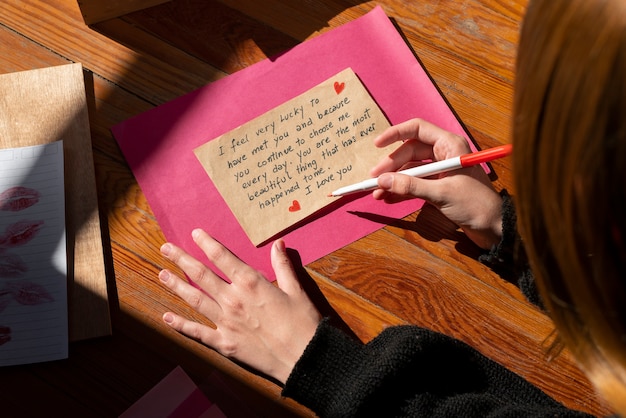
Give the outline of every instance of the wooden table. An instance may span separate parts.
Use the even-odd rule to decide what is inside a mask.
[[[103,236],[107,262],[113,336],[71,344],[69,360],[0,369],[0,415],[5,416],[118,416],[179,364],[229,416],[238,416],[246,408],[260,416],[308,416],[312,413],[291,400],[281,399],[279,387],[162,325],[161,313],[170,308],[193,315],[157,282],[158,271],[168,265],[157,252],[165,237],[110,131],[111,126],[365,14],[377,4],[393,19],[479,147],[486,148],[509,141],[514,61],[520,23],[527,2],[523,0],[400,1],[321,0],[317,1],[255,0],[176,0],[88,27],[84,22],[76,0],[3,0],[0,4],[0,74],[76,62],[84,65],[100,210],[103,215]],[[325,312],[330,312],[365,342],[390,325],[410,323],[436,330],[464,341],[524,377],[570,407],[602,415],[609,414],[567,351],[551,362],[545,361],[546,340],[553,328],[549,318],[525,301],[519,290],[476,261],[479,251],[456,227],[428,205],[421,210],[306,266],[306,272],[317,291],[315,298]],[[494,161],[494,187],[512,189],[510,160]]]

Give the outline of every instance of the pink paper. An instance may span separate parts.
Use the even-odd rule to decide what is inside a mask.
[[[179,98],[130,119],[111,128],[168,241],[175,243],[205,263],[206,258],[193,242],[189,233],[199,226],[227,246],[245,262],[262,271],[270,281],[275,278],[270,263],[270,243],[257,248],[252,244],[193,153],[193,149],[231,130],[306,91],[347,67],[351,67],[364,84],[392,124],[416,117],[421,117],[443,128],[468,138],[466,133],[394,26],[380,7],[349,23],[311,39],[272,59],[267,59]],[[399,219],[420,208],[424,201],[414,200],[389,206],[366,195],[355,200],[345,199],[331,211],[307,222],[284,236],[287,246],[298,250],[303,264],[307,264],[344,246],[384,226],[368,216],[360,216],[354,212]]]
[[[210,401],[205,396],[179,365],[156,385],[122,414],[119,418],[143,418],[147,417],[156,418],[226,418],[218,406]]]

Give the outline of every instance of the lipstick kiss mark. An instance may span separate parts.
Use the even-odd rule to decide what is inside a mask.
[[[11,225],[5,230],[5,234],[0,237],[0,247],[13,247],[25,244],[35,237],[44,223],[43,220],[32,221],[22,220]]]
[[[15,254],[0,254],[0,277],[5,278],[12,278],[19,277],[26,273],[28,269],[27,267],[19,256]]]
[[[300,210],[302,208],[297,200],[293,200],[292,205],[288,208],[289,212],[295,212]]]
[[[0,326],[0,345],[2,345],[10,341],[11,339],[11,328],[7,326]]]
[[[37,305],[43,303],[55,301],[50,293],[42,286],[36,283],[28,282],[11,282],[7,287],[7,288],[17,302],[23,305]]]
[[[334,88],[337,94],[340,94],[343,90],[345,86],[345,83],[334,82]]]
[[[40,194],[37,190],[30,188],[19,186],[8,189],[1,193],[0,194],[0,211],[12,211],[14,212],[23,210],[39,202]]]

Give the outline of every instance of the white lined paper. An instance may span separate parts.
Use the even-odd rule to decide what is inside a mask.
[[[0,366],[49,361],[68,358],[67,263],[65,224],[65,203],[62,140],[49,144],[0,150]],[[32,198],[23,200],[18,192]]]

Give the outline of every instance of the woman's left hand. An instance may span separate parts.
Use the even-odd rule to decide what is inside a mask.
[[[185,335],[199,341],[226,356],[242,362],[284,383],[317,329],[321,316],[300,285],[295,270],[286,252],[283,240],[274,241],[271,251],[271,260],[278,286],[271,283],[259,272],[246,264],[202,230],[197,229],[192,232],[193,239],[214,265],[228,277],[230,285],[206,266],[180,248],[170,243],[165,244],[160,248],[163,255],[178,265],[197,286],[193,286],[169,270],[162,270],[158,277],[165,285],[213,323],[215,327],[190,320],[171,312],[164,313],[163,319],[168,325]]]

